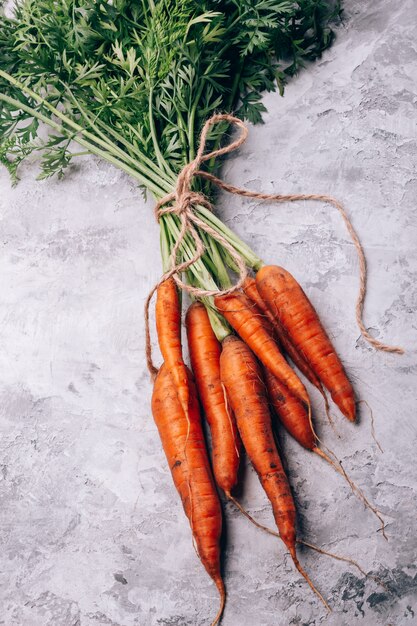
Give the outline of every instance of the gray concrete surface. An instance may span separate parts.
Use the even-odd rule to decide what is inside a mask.
[[[267,191],[332,193],[344,201],[366,249],[369,266],[369,288],[365,321],[376,337],[407,347],[405,357],[376,353],[360,338],[353,316],[359,271],[354,250],[337,213],[322,204],[265,205],[237,198],[220,198],[219,213],[269,262],[280,262],[299,278],[318,310],[344,360],[359,397],[367,400],[374,410],[377,435],[385,453],[381,454],[371,436],[369,413],[364,408],[356,427],[336,415],[339,440],[324,420],[321,399],[314,395],[319,434],[342,456],[345,467],[377,505],[387,521],[388,543],[380,536],[376,519],[362,507],[335,473],[284,436],[283,445],[298,506],[300,537],[354,559],[385,582],[385,589],[350,566],[306,550],[300,552],[302,561],[334,609],[329,617],[295,571],[280,542],[254,528],[229,505],[225,507],[227,526],[225,577],[229,595],[223,626],[349,625],[384,626],[416,625],[416,423],[415,419],[417,270],[416,173],[417,50],[415,40],[417,5],[411,0],[347,0],[345,19],[332,49],[291,83],[284,99],[272,94],[265,99],[269,110],[265,125],[251,130],[248,144],[225,165],[224,177],[238,185]],[[0,423],[1,450],[0,567],[0,624],[7,626],[204,626],[217,609],[217,593],[195,556],[186,520],[173,487],[149,408],[151,389],[144,363],[142,307],[147,290],[160,273],[157,229],[150,208],[127,177],[95,159],[86,159],[59,181],[35,182],[36,166],[27,167],[19,187],[11,189],[5,172],[1,170]],[[270,509],[252,468],[245,468],[243,502],[264,523],[272,524]]]

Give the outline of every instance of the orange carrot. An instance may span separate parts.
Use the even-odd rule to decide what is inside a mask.
[[[230,295],[215,297],[215,303],[217,308],[230,324],[253,351],[262,363],[282,381],[294,395],[309,405],[310,401],[306,390],[303,384],[296,374],[288,364],[279,349],[274,339],[268,331],[265,317],[257,313],[256,307],[248,297],[243,292]]]
[[[314,450],[317,446],[316,436],[311,424],[308,413],[304,405],[290,394],[285,386],[270,372],[264,367],[264,378],[271,403],[281,422],[285,428],[301,445],[309,450]]]
[[[264,376],[269,398],[277,416],[284,427],[298,443],[307,449],[313,452],[325,460],[338,473],[346,480],[353,492],[365,506],[373,512],[380,522],[382,534],[386,539],[385,530],[385,522],[377,509],[368,500],[362,491],[348,475],[334,453],[322,443],[323,447],[330,453],[328,454],[319,447],[319,439],[314,429],[311,418],[304,405],[292,396],[283,384],[264,367]],[[331,454],[335,460],[331,459]]]
[[[187,414],[189,397],[188,391],[187,370],[183,360],[181,341],[181,307],[177,288],[174,280],[170,278],[159,285],[157,290],[156,311],[156,323],[158,340],[163,359],[166,366],[171,372],[178,392],[178,396],[182,407]]]
[[[239,432],[246,451],[259,477],[261,483],[272,505],[273,512],[280,536],[290,553],[296,567],[327,607],[328,605],[316,589],[307,574],[300,565],[296,552],[296,510],[288,481],[276,445],[273,433],[265,386],[262,379],[262,373],[254,355],[246,344],[237,337],[229,336],[223,342],[223,349],[220,359],[221,377],[235,415]]]
[[[257,272],[256,283],[259,292],[269,309],[282,325],[296,349],[300,352],[323,384],[329,391],[334,402],[349,420],[354,421],[356,416],[356,408],[353,390],[335,350],[318,317],[317,313],[298,283],[291,274],[281,267],[273,266],[264,266]]]
[[[275,331],[277,338],[283,349],[295,365],[318,390],[323,394],[323,389],[319,379],[306,361],[293,345],[279,321],[270,311],[260,295],[256,285],[256,280],[248,276],[243,285],[243,289],[245,293],[258,307],[271,323]]]
[[[185,413],[180,403],[174,378],[168,367],[164,364],[156,377],[152,399],[152,410],[175,485],[180,495],[185,512],[189,520],[198,555],[206,570],[217,586],[221,600],[220,609],[212,625],[218,624],[224,607],[225,599],[225,590],[220,567],[220,541],[222,526],[222,517],[220,503],[212,476],[202,428],[197,396],[191,373],[187,369],[187,382],[189,393],[188,415]]]
[[[186,324],[190,356],[198,393],[210,427],[212,438],[212,459],[214,476],[217,484],[247,519],[256,526],[271,533],[270,529],[257,522],[231,493],[238,481],[238,474],[241,444],[237,430],[234,416],[226,396],[225,390],[220,378],[220,364],[221,346],[214,333],[205,306],[195,301],[188,310],[186,317]]]
[[[252,301],[256,306],[260,316],[262,313],[265,317],[266,328],[271,335],[274,336],[278,344],[295,365],[318,390],[322,396],[324,401],[326,413],[330,424],[334,427],[328,400],[322,384],[308,363],[292,344],[281,324],[273,315],[261,297],[257,288],[255,279],[248,276],[243,285],[243,289],[245,293]]]
[[[214,333],[205,307],[202,303],[194,302],[188,309],[186,317],[186,326],[191,363],[199,396],[210,428],[212,440],[213,472],[217,484],[230,498],[232,489],[237,485],[238,476],[240,443],[237,432],[235,420],[226,398],[220,378],[220,364],[221,346]]]

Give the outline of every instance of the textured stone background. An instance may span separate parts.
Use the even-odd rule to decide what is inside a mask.
[[[11,190],[5,171],[0,174],[1,243],[0,352],[1,376],[1,479],[0,624],[7,626],[163,626],[206,625],[217,608],[217,593],[194,555],[188,527],[169,476],[149,407],[151,390],[144,364],[142,308],[145,295],[160,271],[157,228],[147,205],[124,174],[90,158],[71,170],[63,181],[35,182],[36,166],[28,167],[18,188]],[[319,431],[387,518],[389,543],[380,536],[376,519],[360,505],[335,473],[283,436],[283,445],[298,506],[300,536],[334,551],[357,558],[366,570],[376,573],[386,582],[386,590],[345,564],[302,550],[301,559],[334,609],[330,618],[297,574],[279,542],[255,529],[227,504],[227,541],[225,575],[229,593],[224,626],[349,625],[390,626],[417,624],[415,423],[417,270],[416,173],[417,48],[415,44],[416,4],[411,0],[346,0],[345,18],[332,49],[291,83],[284,99],[272,94],[265,99],[269,110],[265,126],[252,129],[247,146],[227,163],[223,175],[236,184],[266,191],[332,193],[345,202],[365,247],[369,265],[369,289],[365,321],[376,337],[408,347],[405,357],[376,353],[361,340],[353,318],[359,271],[354,250],[337,213],[321,204],[265,205],[232,197],[221,199],[220,213],[268,262],[281,262],[301,280],[340,351],[360,398],[368,400],[374,409],[381,454],[372,440],[367,410],[356,427],[337,416],[338,439],[324,421],[320,397],[314,396]],[[269,506],[251,467],[246,469],[243,502],[261,520],[272,525]]]

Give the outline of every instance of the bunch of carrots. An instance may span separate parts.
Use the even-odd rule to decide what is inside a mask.
[[[152,409],[175,485],[180,495],[185,512],[189,520],[198,556],[219,590],[221,602],[213,626],[220,621],[225,602],[225,589],[221,571],[220,541],[222,529],[222,512],[217,487],[257,525],[280,537],[288,550],[295,566],[327,607],[327,603],[315,587],[297,559],[296,507],[275,438],[273,422],[276,417],[302,447],[319,455],[345,476],[352,488],[383,522],[378,512],[349,478],[340,465],[322,450],[312,422],[311,405],[307,390],[296,370],[301,373],[325,396],[327,389],[333,401],[348,420],[354,423],[356,415],[354,391],[341,362],[313,306],[294,277],[282,267],[263,265],[253,278],[247,277],[241,290],[214,298],[218,314],[224,318],[223,340],[219,341],[212,327],[208,310],[203,302],[195,300],[188,309],[185,320],[192,373],[184,362],[181,342],[181,301],[174,279],[170,278],[161,283],[157,289],[156,322],[159,346],[164,361],[155,378],[152,401]],[[237,483],[242,444],[271,503],[278,533],[262,527],[246,512],[233,495]],[[210,460],[204,435],[200,407],[204,412],[211,432],[212,452]]]
[[[200,559],[220,592],[221,604],[213,624],[219,623],[226,598],[221,572],[220,545],[222,514],[217,488],[257,525],[233,495],[243,446],[271,503],[278,531],[263,529],[281,537],[296,567],[317,594],[315,587],[297,559],[296,511],[291,490],[276,444],[273,421],[277,418],[302,447],[318,455],[343,476],[360,500],[376,514],[384,530],[381,516],[347,474],[333,453],[320,441],[314,429],[310,399],[300,374],[322,393],[329,416],[328,395],[349,421],[355,422],[356,405],[353,389],[314,308],[297,282],[284,268],[266,265],[215,213],[212,201],[215,186],[240,196],[277,201],[317,200],[334,206],[341,214],[359,257],[360,291],[355,313],[363,337],[376,348],[401,354],[401,348],[386,346],[370,336],[362,319],[366,282],[366,264],[363,249],[344,208],[333,198],[323,195],[271,195],[237,188],[217,178],[221,157],[241,147],[248,133],[245,122],[260,123],[265,107],[261,100],[264,91],[283,90],[284,84],[307,59],[314,60],[333,41],[330,24],[339,4],[325,0],[269,0],[263,3],[256,0],[154,0],[147,2],[125,0],[17,0],[11,16],[5,16],[0,3],[0,163],[9,170],[13,184],[17,182],[20,164],[31,155],[40,155],[40,179],[63,174],[73,160],[92,154],[124,172],[154,198],[160,230],[163,277],[157,288],[156,317],[158,339],[164,363],[158,371],[152,364],[149,330],[149,303],[155,288],[148,297],[145,309],[148,366],[154,377],[152,409],[172,474],[189,522]],[[184,363],[181,342],[181,291],[188,291],[194,299],[185,317],[192,371]],[[209,458],[200,412],[202,408],[209,424],[212,444]],[[228,132],[240,128],[240,136],[228,143]]]

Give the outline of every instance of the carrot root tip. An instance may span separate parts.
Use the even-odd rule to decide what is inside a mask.
[[[225,588],[222,578],[214,581],[219,592],[220,598],[220,605],[217,613],[211,625],[212,626],[217,626],[220,622],[225,608],[226,596]]]
[[[332,610],[331,608],[325,599],[315,586],[307,573],[304,569],[299,562],[297,557],[291,554],[295,567],[306,581],[312,590],[315,594],[320,600],[328,612],[331,614]]]

